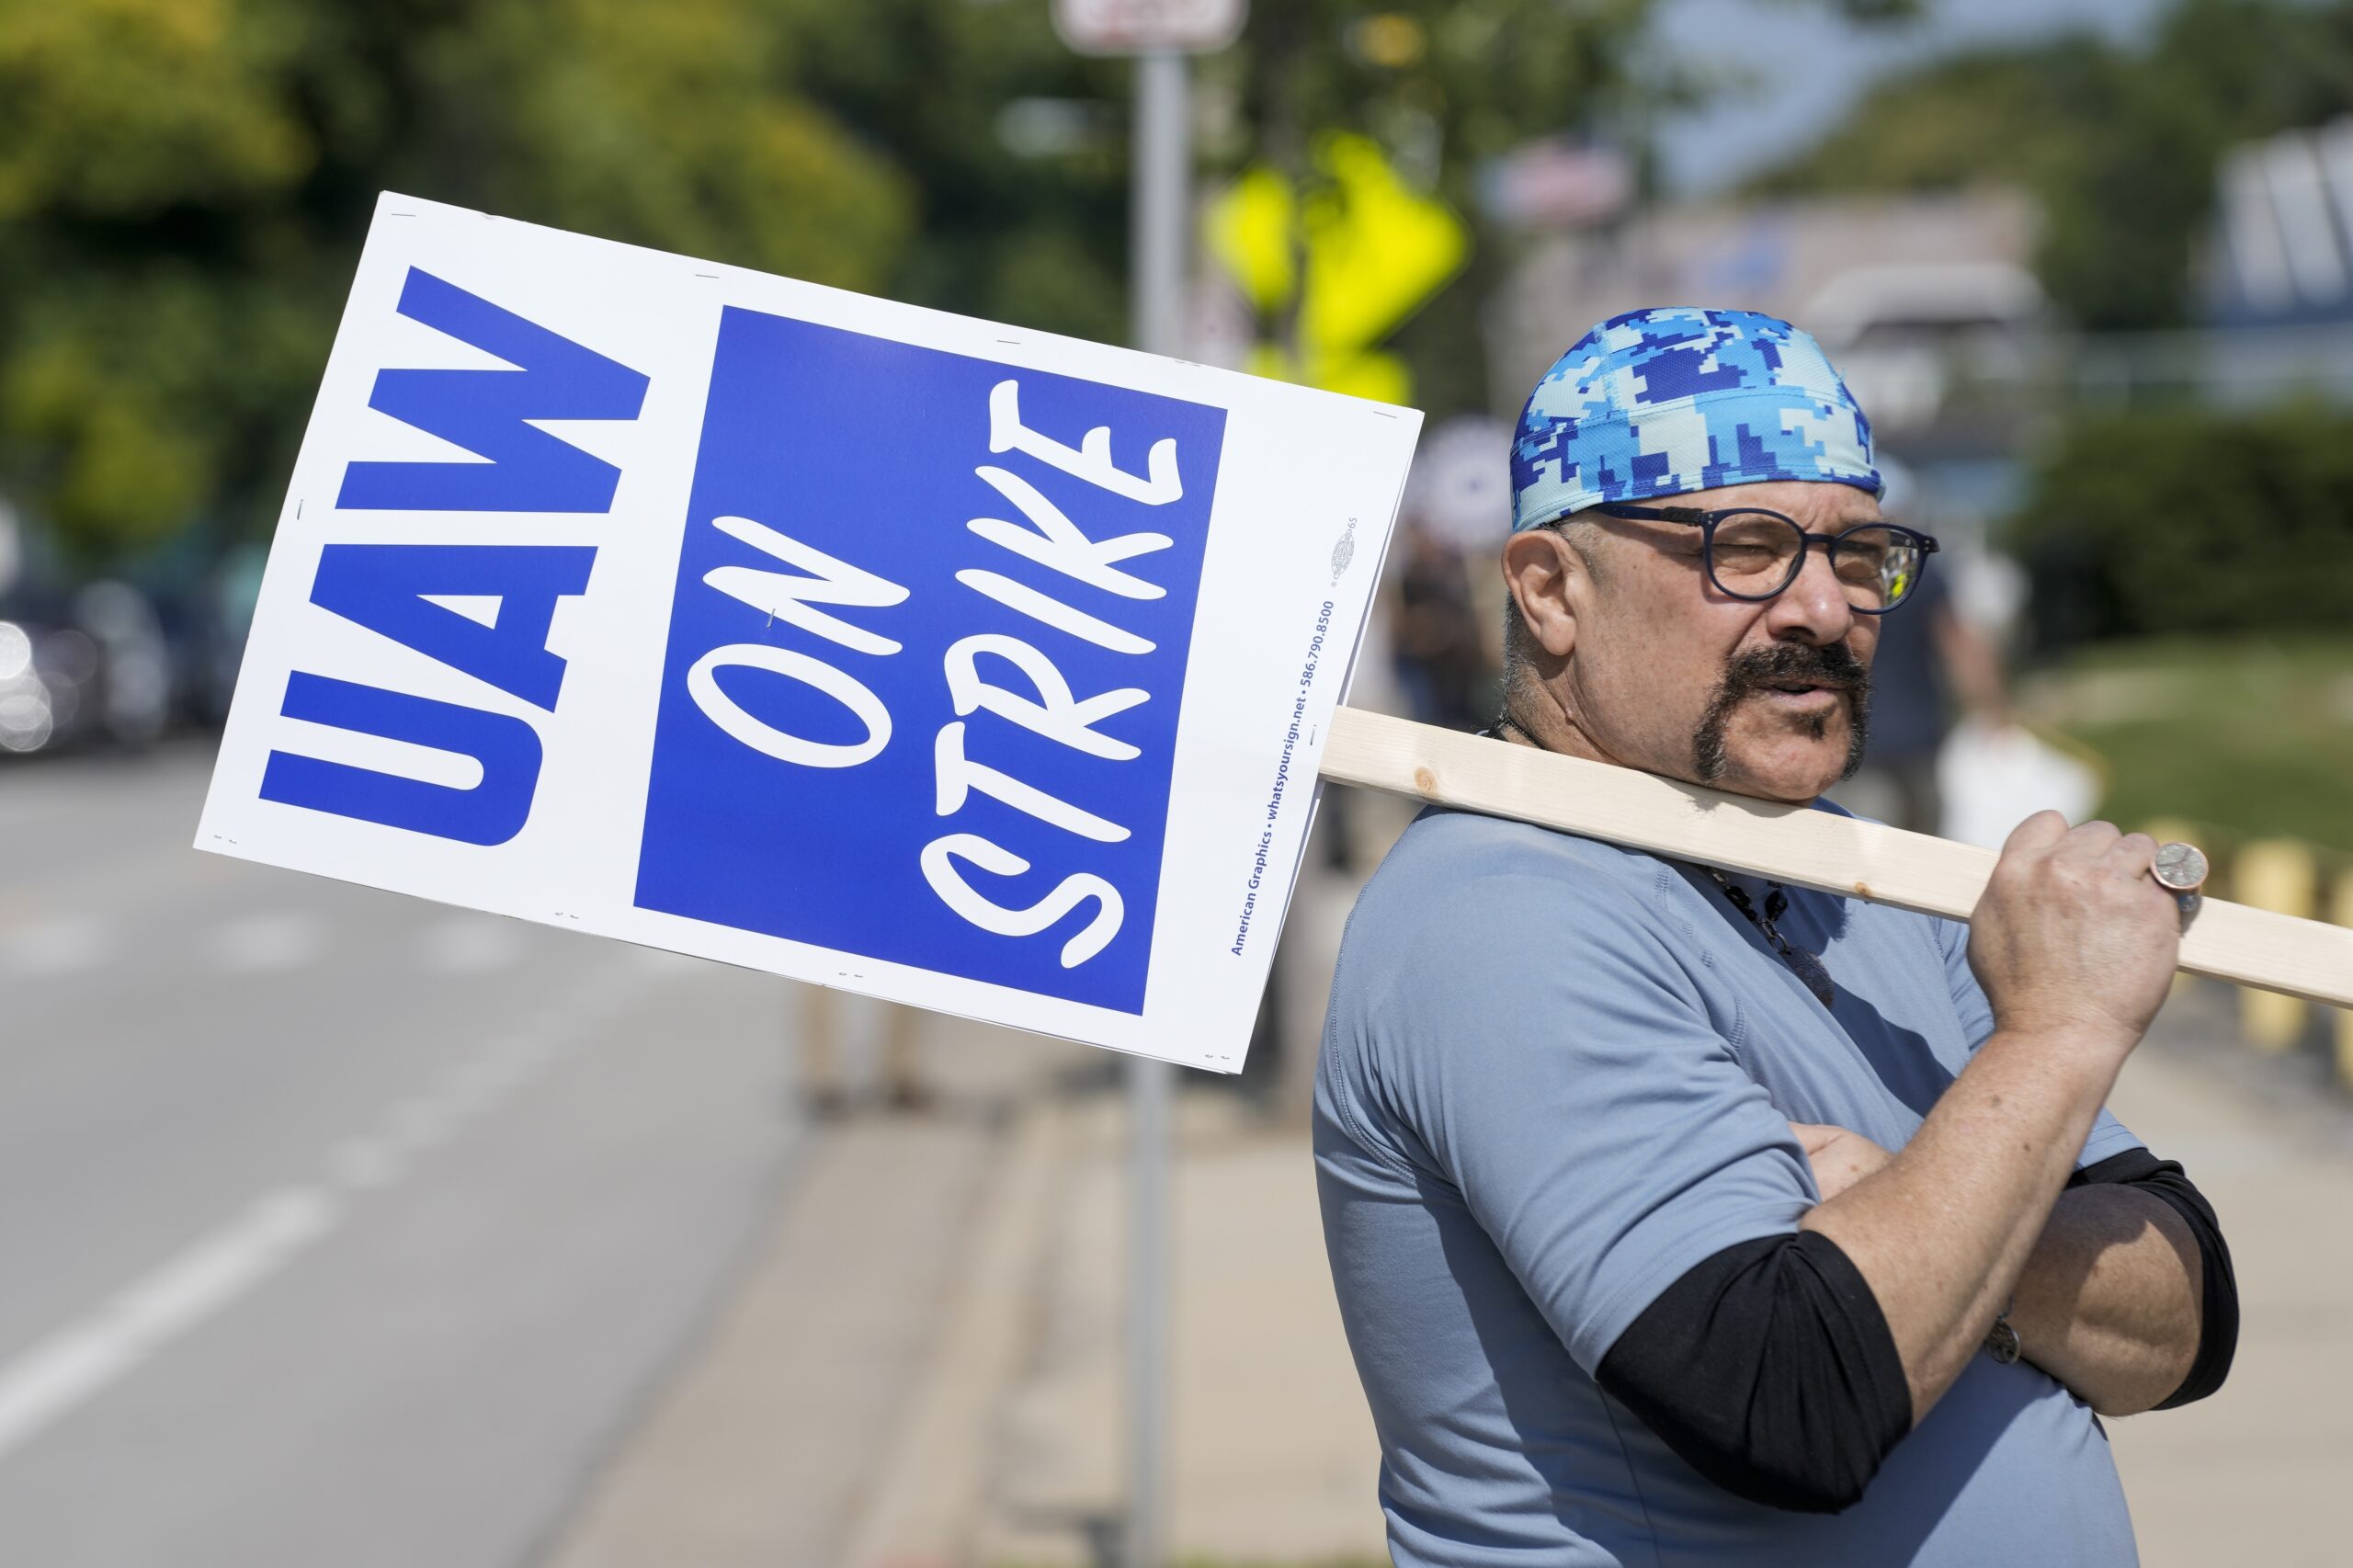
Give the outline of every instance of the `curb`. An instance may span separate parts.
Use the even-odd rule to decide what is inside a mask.
[[[845,1568],[957,1568],[965,1562],[978,1528],[986,1485],[991,1431],[1034,1328],[1038,1280],[1047,1244],[1052,1185],[1066,1142],[1065,1113],[1051,1098],[1022,1106],[985,1183],[927,1365],[869,1501],[854,1520],[839,1560]]]

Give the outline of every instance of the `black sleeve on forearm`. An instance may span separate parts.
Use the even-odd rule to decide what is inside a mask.
[[[1836,1243],[1816,1232],[1739,1243],[1701,1261],[1671,1285],[1622,1333],[1598,1368],[1597,1382],[1700,1474],[1740,1497],[1786,1510],[1833,1513],[1857,1502],[1885,1456],[1911,1427],[1911,1397],[1904,1367],[1881,1308],[1863,1277]]]
[[[2227,1246],[2211,1207],[2187,1176],[2178,1162],[2161,1161],[2144,1149],[2133,1149],[2077,1171],[2067,1185],[2127,1184],[2165,1202],[2177,1211],[2195,1237],[2201,1260],[2200,1335],[2198,1351],[2181,1385],[2155,1408],[2168,1409],[2204,1398],[2221,1387],[2233,1363],[2239,1329],[2240,1312],[2234,1273]]]

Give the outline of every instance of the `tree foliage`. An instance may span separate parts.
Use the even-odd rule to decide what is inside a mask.
[[[1437,415],[1484,407],[1488,401],[1482,312],[1516,256],[1516,241],[1482,212],[1476,187],[1489,160],[1540,135],[1612,143],[1643,160],[1649,129],[1660,116],[1729,85],[1706,51],[1684,50],[1656,37],[1656,0],[1325,0],[1256,4],[1241,48],[1204,63],[1209,92],[1227,104],[1226,134],[1207,148],[1213,167],[1231,172],[1254,160],[1270,164],[1307,205],[1337,194],[1313,152],[1319,132],[1351,130],[1381,142],[1405,176],[1444,199],[1473,229],[1469,267],[1399,333],[1393,346],[1412,365],[1417,401]],[[1783,0],[1828,9],[1860,22],[1900,21],[1918,14],[1918,0]],[[1288,344],[1290,324],[1276,322],[1269,335]]]
[[[2045,219],[2038,266],[2049,295],[2080,324],[2092,329],[2160,326],[2180,323],[2192,310],[2194,247],[2211,213],[2219,159],[2232,144],[2322,122],[2353,109],[2353,6],[2280,0],[2178,0],[2145,48],[2123,49],[2087,36],[1946,59],[1889,80],[1866,97],[1847,121],[1811,151],[1756,183],[1768,193],[1936,190],[1990,181],[2017,182],[2039,197]]]
[[[817,104],[777,87],[790,66],[790,19],[757,0],[395,0],[324,6],[299,0],[8,0],[0,6],[0,94],[15,133],[0,142],[0,471],[85,559],[122,554],[209,514],[223,530],[256,522],[286,469],[376,192],[385,187],[859,289],[888,288],[915,228],[912,180]]]
[[[2084,411],[2062,426],[2033,465],[2027,503],[2011,527],[2009,542],[2034,569],[2040,639],[2060,644],[2091,638],[2181,632],[2342,631],[2353,623],[2353,533],[2342,520],[2353,510],[2353,415],[2315,401],[2245,411],[2170,406]]]
[[[1352,130],[1383,145],[1408,180],[1433,191],[1472,226],[1468,268],[1405,326],[1397,346],[1413,369],[1416,400],[1440,415],[1487,402],[1479,310],[1504,273],[1512,245],[1483,220],[1475,184],[1483,161],[1540,133],[1631,142],[1637,104],[1690,97],[1690,85],[1669,69],[1649,73],[1638,94],[1638,51],[1654,9],[1650,0],[1404,0],[1377,11],[1347,0],[1294,0],[1290,5],[1254,6],[1245,48],[1210,66],[1210,90],[1230,104],[1229,134],[1209,149],[1215,167],[1264,161],[1309,205],[1338,196],[1313,152],[1319,132]],[[1284,319],[1265,324],[1268,337],[1289,348],[1295,335],[1296,301]]]
[[[377,193],[383,188],[1031,325],[1110,339],[1124,336],[1125,64],[1075,58],[1055,40],[1040,0],[0,0],[0,484],[90,561],[131,554],[193,524],[222,539],[267,528]],[[1688,97],[1698,85],[1644,63],[1639,41],[1654,0],[1262,0],[1239,49],[1201,64],[1211,167],[1234,168],[1261,151],[1302,167],[1308,136],[1336,127],[1368,131],[1468,213],[1478,161],[1539,131],[1639,134],[1627,106]],[[1477,271],[1414,327],[1416,357],[1439,401],[1478,402],[1476,300],[1493,274]],[[1085,108],[1100,132],[1047,156],[1015,156],[998,131],[1006,104],[1055,98]],[[1858,14],[1891,9],[1891,0],[1826,0]]]

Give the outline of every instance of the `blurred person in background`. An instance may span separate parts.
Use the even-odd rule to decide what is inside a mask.
[[[796,987],[800,996],[801,1088],[804,1108],[814,1120],[834,1120],[849,1113],[856,1104],[843,1062],[846,1017],[852,1013],[841,994],[827,986],[804,984]],[[916,1114],[931,1108],[935,1100],[920,1072],[919,1041],[922,1016],[917,1008],[877,1001],[862,1001],[853,1011],[880,1018],[879,1081],[874,1088],[881,1108],[895,1113]]]
[[[1912,831],[1937,835],[1944,830],[1945,805],[1939,787],[1939,756],[1959,711],[1989,731],[2006,730],[2011,721],[2001,655],[1993,640],[1962,613],[1951,590],[1949,564],[1940,562],[1906,601],[1904,614],[1882,619],[1870,670],[1873,708],[1862,767],[1830,793],[1836,801],[1855,813]],[[1891,462],[1882,504],[1893,517],[1911,516],[1908,480]]]
[[[1476,618],[1465,560],[1446,540],[1416,517],[1406,518],[1399,540],[1393,646],[1399,685],[1408,703],[1409,715],[1422,722],[1463,730],[1478,729],[1491,710],[1495,674],[1486,660],[1484,637]]]
[[[2097,1414],[2187,1403],[2221,1385],[2237,1338],[2236,1290],[2217,1221],[2178,1165],[2159,1160],[2102,1108],[2111,1084],[2166,995],[2178,948],[2178,907],[2150,876],[2152,841],[2040,813],[2014,831],[1971,927],[1509,821],[1432,807],[1407,832],[1359,897],[1336,979],[1314,1105],[1317,1180],[1338,1304],[1384,1451],[1378,1489],[1398,1564],[1910,1564],[2133,1563],[2133,1529]],[[1802,808],[1859,763],[1881,627],[1907,612],[1936,541],[1882,520],[1868,421],[1814,341],[1782,320],[1681,307],[1613,317],[1570,348],[1529,399],[1515,451],[1504,739]]]
[[[1417,451],[1403,501],[1398,538],[1389,555],[1395,618],[1394,668],[1408,717],[1449,727],[1474,730],[1492,713],[1502,663],[1495,629],[1500,624],[1501,583],[1484,565],[1509,530],[1508,432],[1500,422],[1482,416],[1459,416],[1437,426]]]

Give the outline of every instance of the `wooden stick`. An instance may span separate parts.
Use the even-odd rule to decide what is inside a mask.
[[[1323,778],[1600,838],[1648,851],[1964,921],[1969,920],[1997,858],[1994,851],[1809,809],[1772,803],[1346,707],[1336,710],[1321,766]],[[2182,938],[2179,964],[2184,971],[2353,1008],[2353,930],[2209,898]]]

